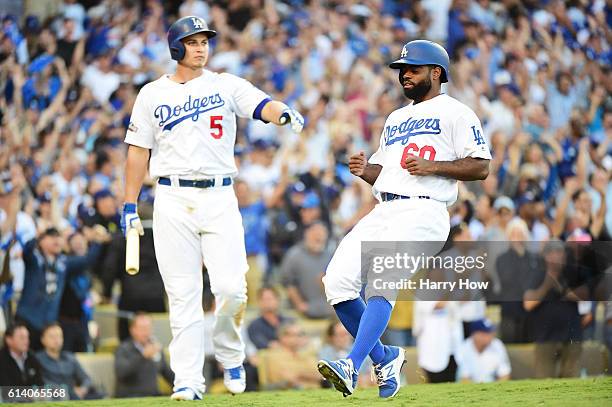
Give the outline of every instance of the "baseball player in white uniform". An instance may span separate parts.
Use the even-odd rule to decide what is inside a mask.
[[[301,115],[281,102],[271,100],[269,96],[245,80],[230,74],[218,74],[204,69],[209,55],[209,39],[216,35],[200,17],[189,16],[177,20],[168,30],[168,40],[172,57],[179,62],[174,74],[165,75],[141,88],[135,102],[125,142],[129,144],[126,167],[125,201],[122,219],[126,231],[133,227],[143,234],[136,203],[148,167],[150,176],[157,180],[153,225],[156,255],[168,298],[170,321],[173,338],[169,348],[171,364],[175,377],[172,400],[198,400],[205,391],[203,374],[204,354],[202,294],[203,290],[202,263],[206,265],[216,303],[216,322],[213,341],[216,357],[224,369],[224,382],[230,393],[241,393],[245,390],[244,345],[240,331],[246,300],[246,280],[247,265],[242,222],[232,184],[237,171],[233,155],[236,136],[236,116],[257,119],[279,125],[289,124],[294,132],[300,133],[304,122]]]
[[[392,69],[399,69],[399,81],[406,97],[413,101],[389,115],[380,138],[380,147],[367,162],[363,151],[349,158],[349,171],[370,183],[379,202],[343,239],[330,262],[323,280],[327,298],[345,327],[355,338],[354,346],[347,357],[336,361],[322,360],[318,363],[319,372],[346,396],[353,393],[357,380],[357,373],[367,355],[372,359],[381,397],[388,398],[396,395],[400,386],[400,371],[404,361],[404,352],[400,347],[383,346],[379,339],[386,328],[395,300],[379,296],[366,297],[367,303],[359,296],[362,288],[361,259],[360,254],[362,241],[433,241],[444,242],[448,236],[450,225],[447,207],[455,201],[458,193],[457,180],[481,180],[487,178],[490,153],[484,138],[480,121],[470,108],[449,96],[441,93],[441,83],[448,81],[449,57],[443,47],[430,41],[416,40],[405,44],[398,60],[389,65]]]

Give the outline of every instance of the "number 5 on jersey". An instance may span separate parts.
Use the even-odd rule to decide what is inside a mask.
[[[223,135],[223,128],[221,122],[223,120],[223,116],[210,116],[210,127],[211,131],[210,135],[215,139],[220,139]]]
[[[400,164],[402,168],[407,169],[405,161],[408,155],[415,155],[418,153],[419,158],[426,159],[432,161],[434,160],[436,153],[435,148],[430,145],[426,145],[422,147],[418,147],[415,143],[409,143],[404,149],[401,159]],[[428,158],[424,158],[426,153],[428,153]]]

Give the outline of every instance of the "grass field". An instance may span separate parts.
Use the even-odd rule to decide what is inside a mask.
[[[488,384],[424,384],[404,387],[394,400],[379,400],[376,389],[359,390],[352,396],[345,399],[340,393],[330,390],[294,391],[246,393],[238,396],[224,395],[216,395],[206,396],[204,401],[179,403],[166,398],[115,399],[85,402],[69,402],[45,403],[45,405],[64,406],[120,407],[153,406],[202,405],[213,407],[251,406],[255,407],[266,406],[291,407],[301,405],[305,407],[322,406],[360,406],[367,405],[428,406],[426,407],[475,405],[482,406],[505,406],[509,405],[522,407],[533,406],[587,406],[591,407],[604,406],[612,406],[612,377],[598,378],[559,380],[527,380]]]

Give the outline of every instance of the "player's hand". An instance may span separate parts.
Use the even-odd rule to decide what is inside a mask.
[[[348,164],[350,172],[354,175],[359,177],[363,175],[365,169],[367,164],[367,160],[363,151],[362,151],[349,157],[349,161]]]
[[[140,236],[144,236],[144,230],[137,211],[137,207],[135,203],[125,203],[123,207],[121,219],[121,227],[124,234],[126,237],[128,231],[133,228],[137,230]]]
[[[422,158],[412,155],[408,155],[405,160],[406,168],[411,175],[422,176],[435,175],[434,168],[435,164],[434,161],[426,160]]]
[[[304,119],[302,115],[296,110],[291,108],[287,108],[281,113],[280,120],[280,124],[283,125],[290,123],[291,128],[294,133],[299,134],[302,130],[304,126]]]

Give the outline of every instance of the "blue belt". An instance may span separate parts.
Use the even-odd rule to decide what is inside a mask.
[[[395,200],[400,199],[430,199],[430,197],[428,196],[407,196],[390,193],[385,192],[381,192],[381,197],[383,202]]]
[[[215,179],[191,180],[179,179],[178,182],[180,187],[184,187],[205,188],[215,187]],[[166,177],[160,177],[157,182],[162,185],[171,186],[171,179]],[[222,185],[217,186],[228,186],[232,184],[232,177],[224,177],[222,180]]]

